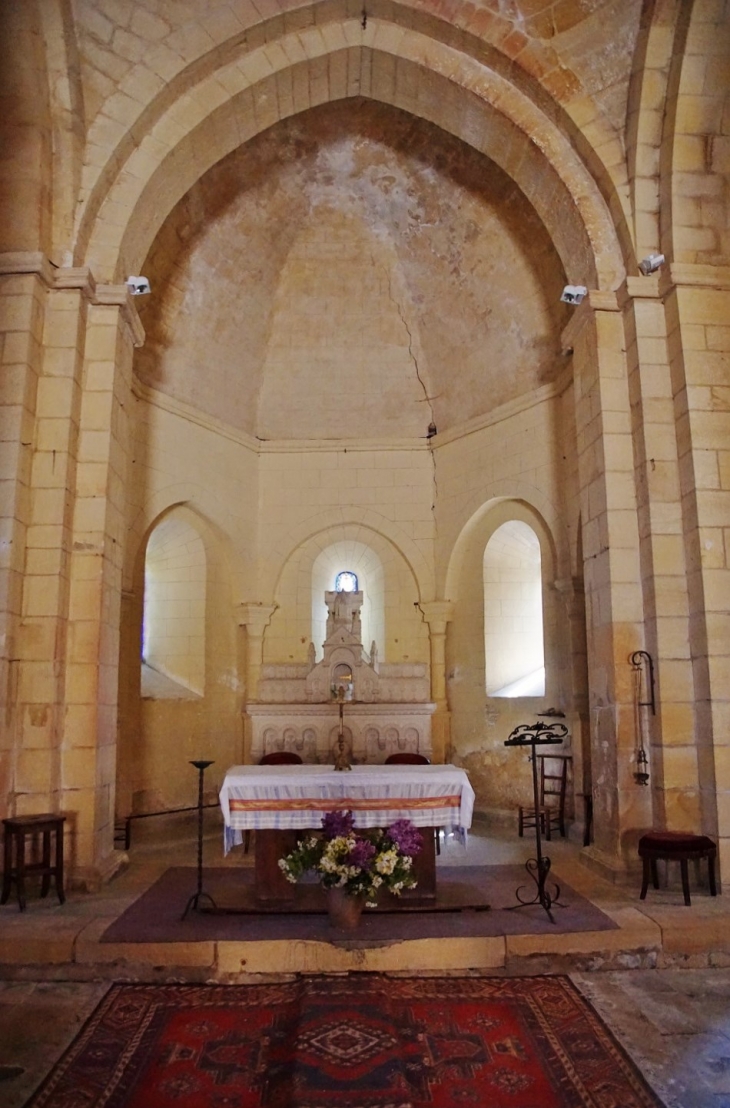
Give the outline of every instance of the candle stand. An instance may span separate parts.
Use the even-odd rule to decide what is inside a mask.
[[[198,833],[197,856],[197,891],[189,898],[181,919],[185,919],[191,910],[201,911],[201,900],[207,900],[213,910],[217,910],[217,906],[211,895],[203,891],[203,811],[204,789],[204,774],[207,767],[214,763],[210,760],[194,760],[189,763],[198,770]]]
[[[530,758],[532,765],[533,793],[535,817],[536,855],[527,861],[525,867],[537,886],[536,895],[529,900],[521,894],[524,886],[517,887],[516,894],[519,903],[510,907],[517,908],[539,903],[546,912],[551,922],[555,922],[551,910],[553,905],[564,906],[559,904],[560,888],[553,880],[554,892],[552,896],[547,888],[547,880],[551,865],[550,858],[542,853],[541,807],[537,773],[536,747],[561,744],[567,734],[568,728],[562,723],[547,723],[537,722],[531,725],[523,724],[514,729],[504,745],[508,747],[524,747],[528,745],[531,749]]]
[[[340,685],[337,689],[337,701],[339,708],[339,722],[338,737],[334,754],[334,767],[335,771],[348,771],[352,769],[351,758],[351,754],[345,741],[344,732],[344,713],[345,689]]]

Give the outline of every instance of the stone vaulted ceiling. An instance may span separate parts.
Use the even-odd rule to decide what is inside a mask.
[[[138,354],[137,371],[143,382],[263,439],[424,435],[431,420],[444,431],[551,380],[559,360],[557,338],[564,315],[558,299],[565,275],[543,227],[513,183],[488,159],[424,121],[370,101],[352,100],[312,110],[272,128],[219,163],[176,206],[158,236],[145,267],[155,295],[140,305],[148,340]]]
[[[572,252],[560,244],[562,265],[544,228],[518,188],[490,159],[436,126],[381,102],[352,98],[302,112],[271,127],[204,171],[163,222],[144,265],[155,293],[139,305],[148,340],[135,361],[142,382],[261,439],[423,435],[432,422],[443,432],[553,380],[560,366],[558,335],[566,317],[558,299]],[[643,0],[453,0],[447,11],[430,0],[368,0],[371,22],[426,41],[442,41],[515,85],[552,121],[559,121],[615,208],[629,203],[626,134],[630,80]],[[280,15],[262,13],[258,32],[249,29],[259,18],[249,0],[72,0],[87,156],[82,193],[98,202],[107,181],[159,114],[234,57],[282,35],[360,17],[360,6],[329,0],[313,5],[279,0]],[[525,123],[525,153],[542,149],[543,136]],[[163,200],[133,225],[142,228],[167,212]],[[143,103],[144,126],[123,131]],[[119,144],[108,159],[100,153],[110,140]],[[556,243],[566,222],[564,210],[553,233]],[[396,63],[395,82],[411,79]],[[457,118],[446,120],[449,130],[459,134]]]

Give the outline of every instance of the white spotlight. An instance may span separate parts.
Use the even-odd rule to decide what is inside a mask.
[[[579,305],[587,294],[587,287],[578,285],[566,285],[563,290],[561,297],[561,301],[572,305]]]
[[[656,253],[658,254],[651,254],[639,263],[639,269],[643,276],[647,276],[652,274],[658,270],[665,262],[665,255]]]
[[[131,295],[140,295],[149,294],[151,290],[150,282],[145,276],[129,276],[126,281],[127,286]]]

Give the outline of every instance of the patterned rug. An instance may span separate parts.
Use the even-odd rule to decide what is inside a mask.
[[[379,975],[351,975],[347,977],[312,977],[277,983],[224,986],[170,985],[113,985],[61,1061],[25,1108],[282,1108],[563,1108],[661,1108],[661,1104],[594,1011],[566,977],[502,978],[402,978]]]

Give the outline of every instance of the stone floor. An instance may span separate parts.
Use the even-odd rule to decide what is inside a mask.
[[[20,1108],[94,1008],[112,980],[251,980],[259,973],[375,969],[400,972],[497,973],[568,972],[639,1065],[668,1108],[730,1108],[730,916],[725,897],[710,898],[693,877],[693,907],[685,908],[676,874],[670,874],[670,884],[639,902],[637,885],[622,887],[607,883],[580,862],[579,848],[568,842],[553,842],[549,848],[554,872],[618,921],[618,931],[554,936],[516,936],[510,941],[489,939],[453,952],[451,943],[406,943],[375,951],[337,949],[336,944],[308,944],[323,949],[308,954],[302,963],[284,960],[281,944],[217,944],[217,951],[199,950],[214,944],[160,944],[145,952],[97,942],[102,932],[168,865],[195,864],[195,842],[174,832],[168,838],[152,827],[136,832],[128,869],[96,896],[71,893],[66,904],[32,898],[22,916],[11,902],[0,909],[0,1106]],[[494,864],[524,861],[535,848],[507,830],[476,826],[466,852],[455,843],[445,843],[439,865]],[[206,860],[222,865],[218,835],[216,831],[206,839]],[[224,864],[251,865],[251,857],[233,853]],[[258,947],[242,957],[241,947]]]

